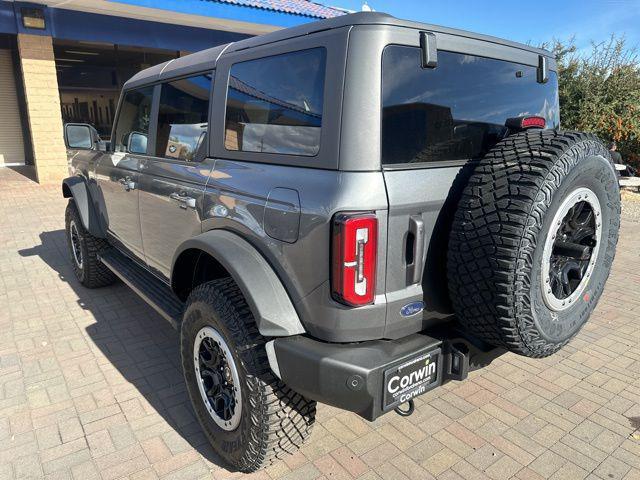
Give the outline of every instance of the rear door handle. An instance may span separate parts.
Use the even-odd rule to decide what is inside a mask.
[[[425,258],[424,259],[425,247],[424,243],[425,231],[424,222],[421,215],[412,215],[409,220],[409,233],[413,238],[413,247],[411,261],[407,266],[407,279],[410,284],[416,284],[421,282],[424,268]]]
[[[185,192],[174,192],[170,194],[170,198],[179,202],[181,208],[196,208],[196,199],[192,197],[187,196]]]

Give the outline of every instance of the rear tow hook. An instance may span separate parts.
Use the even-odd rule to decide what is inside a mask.
[[[415,407],[414,400],[412,399],[410,400],[409,400],[405,403],[397,406],[394,410],[397,414],[404,417],[408,417],[414,413]],[[405,408],[407,409],[400,408],[404,405],[408,406]]]

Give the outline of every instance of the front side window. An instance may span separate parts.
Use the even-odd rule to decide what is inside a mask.
[[[156,138],[156,156],[187,161],[200,161],[206,156],[206,136],[208,124],[209,97],[211,89],[212,74],[203,74],[166,83],[161,86],[161,91],[158,115],[158,126]]]
[[[225,130],[225,148],[229,150],[307,156],[315,156],[319,153],[323,106],[326,53],[325,48],[315,48],[233,64],[230,73],[227,100]]]
[[[504,123],[508,118],[529,115],[545,116],[547,128],[559,128],[558,86],[556,73],[550,70],[548,83],[537,83],[535,67],[500,60],[443,51],[438,51],[438,66],[433,69],[421,69],[420,48],[393,45],[386,48],[383,55],[382,160],[383,165],[407,164],[454,160],[466,160],[480,158],[508,133]]]
[[[152,100],[153,100],[153,86],[146,87],[126,92],[121,104],[115,132],[115,137],[114,148],[116,152],[125,152],[137,154],[145,154],[147,149],[147,141],[149,130]]]

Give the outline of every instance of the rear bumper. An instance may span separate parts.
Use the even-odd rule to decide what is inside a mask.
[[[370,421],[395,408],[399,402],[384,405],[385,373],[416,358],[429,354],[438,357],[436,379],[420,389],[421,394],[451,380],[464,380],[469,371],[487,365],[505,350],[486,346],[457,335],[442,335],[430,336],[420,332],[397,340],[376,340],[358,343],[343,344],[327,343],[304,336],[281,337],[273,340],[267,348],[272,368],[289,387],[311,399],[353,412]]]

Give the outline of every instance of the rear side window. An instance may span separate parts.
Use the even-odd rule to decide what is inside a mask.
[[[156,156],[187,161],[202,160],[206,155],[206,136],[208,124],[209,97],[211,89],[212,74],[203,74],[162,84],[158,114],[158,127],[156,139]]]
[[[389,165],[472,159],[480,158],[506,134],[505,122],[508,118],[526,115],[545,116],[548,128],[559,128],[559,114],[556,73],[550,70],[548,83],[537,83],[535,67],[481,57],[443,51],[438,51],[438,66],[433,69],[421,69],[420,48],[393,45],[386,48],[383,55],[382,164]]]
[[[323,109],[326,50],[322,48],[315,48],[238,63],[231,66],[227,99],[225,131],[225,148],[229,150],[307,156],[316,156],[319,151]]]
[[[125,94],[120,107],[115,133],[115,152],[126,152],[140,154],[145,154],[147,149],[147,140],[149,131],[151,108],[153,97],[153,86],[150,86],[129,91]]]

